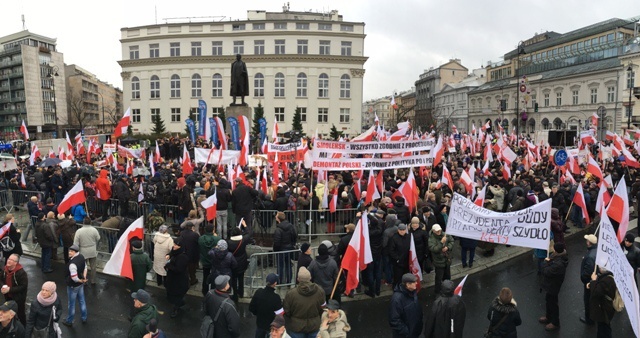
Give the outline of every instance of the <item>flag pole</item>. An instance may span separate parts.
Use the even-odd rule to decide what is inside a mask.
[[[343,270],[343,268],[341,267],[338,274],[335,282],[329,299],[333,299],[334,294],[336,290],[338,284],[340,280],[341,275]]]
[[[571,213],[573,204],[575,203],[572,201],[568,210],[567,214],[565,218],[565,222],[566,222],[568,218]]]

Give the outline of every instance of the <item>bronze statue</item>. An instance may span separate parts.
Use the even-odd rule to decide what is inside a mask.
[[[233,103],[230,105],[236,105],[236,97],[241,96],[242,101],[241,105],[246,105],[244,97],[249,95],[249,85],[248,74],[245,62],[241,60],[241,55],[237,53],[236,57],[236,61],[233,62],[231,66],[231,83],[230,94],[233,98]]]

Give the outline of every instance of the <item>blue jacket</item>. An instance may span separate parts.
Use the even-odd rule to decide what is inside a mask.
[[[74,220],[78,223],[83,223],[84,219],[87,215],[82,204],[79,204],[71,208]]]

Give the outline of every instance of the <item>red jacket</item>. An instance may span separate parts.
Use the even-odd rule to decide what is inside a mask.
[[[112,193],[111,189],[111,185],[107,177],[108,174],[107,170],[102,169],[100,172],[100,176],[96,180],[96,185],[95,185],[97,190],[96,194],[99,199],[103,200],[107,200],[111,198]]]

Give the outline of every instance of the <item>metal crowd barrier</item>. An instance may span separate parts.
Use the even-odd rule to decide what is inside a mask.
[[[300,250],[296,249],[292,250],[275,252],[271,251],[264,251],[264,248],[253,246],[247,246],[247,253],[251,253],[249,259],[249,265],[245,273],[245,285],[248,292],[244,297],[251,297],[256,290],[266,286],[266,276],[270,273],[276,273],[281,278],[278,283],[278,287],[290,287],[296,285],[297,275],[297,260]],[[311,256],[316,258],[317,252],[317,247],[311,247],[312,251]],[[287,280],[287,273],[291,273],[291,279]],[[280,266],[278,264],[285,264]]]
[[[30,200],[32,196],[37,196],[39,201],[43,203],[45,202],[45,192],[39,191],[15,190],[10,190],[11,194],[7,194],[7,191],[2,191],[7,195],[11,198],[10,199],[5,196],[7,203],[3,206],[7,212],[11,212],[14,208],[21,207],[26,208],[26,205]]]
[[[12,206],[10,202],[9,201],[9,197],[8,190],[4,190],[0,191],[0,205],[8,212],[11,210]]]
[[[344,225],[354,222],[358,211],[357,209],[340,209],[333,213],[327,210],[314,210],[294,211],[288,210],[284,211],[288,221],[296,227],[299,237],[310,236],[318,236],[322,235],[337,236],[345,234]],[[263,234],[273,234],[275,230],[276,226],[275,216],[277,212],[276,210],[254,210],[254,221],[257,222],[259,232]],[[329,227],[332,223],[335,231],[330,232]]]
[[[136,219],[142,216],[146,219],[153,210],[158,210],[161,215],[165,220],[168,225],[173,224],[177,224],[179,219],[178,214],[179,207],[175,205],[167,205],[143,202],[139,203],[135,201],[129,200],[128,205],[128,212],[123,216]],[[92,215],[101,217],[104,211],[100,209],[102,201],[92,197],[93,198],[87,198],[87,206]],[[108,215],[111,216],[122,215],[122,208],[121,201],[116,199],[110,199],[107,208]]]

